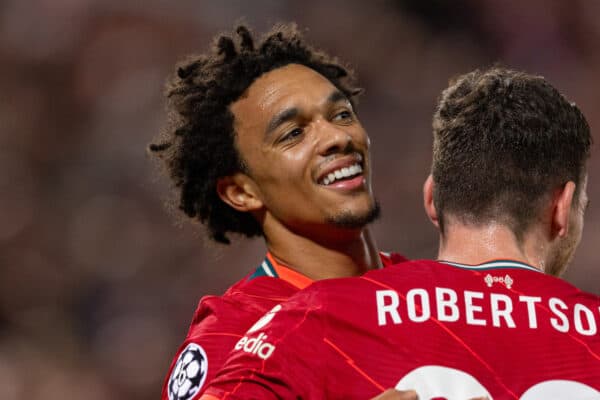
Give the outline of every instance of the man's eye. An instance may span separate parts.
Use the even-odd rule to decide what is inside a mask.
[[[299,136],[303,133],[303,129],[298,127],[291,130],[282,136],[280,141],[286,141],[292,139],[293,139]]]
[[[347,109],[336,114],[333,119],[335,121],[347,121],[352,119],[352,113],[349,111]]]

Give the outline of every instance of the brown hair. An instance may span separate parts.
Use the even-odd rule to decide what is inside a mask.
[[[498,67],[484,71],[476,71],[460,76],[443,91],[433,118],[434,143],[432,173],[435,184],[434,199],[442,231],[444,215],[451,214],[466,223],[481,224],[494,220],[500,221],[511,227],[519,239],[538,214],[541,202],[553,189],[573,180],[579,187],[583,177],[592,141],[588,124],[581,111],[541,77]]]

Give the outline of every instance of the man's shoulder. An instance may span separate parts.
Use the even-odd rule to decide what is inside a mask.
[[[234,299],[252,296],[259,298],[264,297],[270,299],[275,299],[279,298],[281,302],[300,290],[286,281],[280,278],[263,275],[258,275],[255,271],[242,279],[230,287],[223,296],[224,299]]]
[[[250,280],[246,277],[231,286],[222,296],[205,296],[200,300],[190,327],[190,333],[207,330],[229,328],[240,326],[241,334],[249,327],[249,323],[254,321],[276,305],[288,299],[299,290],[282,280],[268,277],[259,277]]]
[[[468,265],[431,260],[411,260],[392,265],[386,268],[370,271],[359,277],[331,279],[316,282],[292,297],[291,301],[297,306],[312,306],[319,304],[325,306],[334,303],[358,304],[364,296],[376,290],[385,290],[404,291],[426,289],[435,291],[441,288],[451,288],[455,291],[465,290],[467,291],[478,290],[482,292],[496,292],[514,296],[519,293],[523,295],[561,298],[568,302],[572,301],[582,303],[600,303],[600,296],[583,291],[563,279],[548,275],[530,266],[508,260],[496,260],[478,265]]]
[[[310,307],[317,304],[324,306],[329,302],[336,302],[340,296],[357,297],[354,295],[364,289],[368,289],[373,287],[372,278],[391,276],[401,273],[401,269],[405,267],[412,268],[428,263],[436,263],[432,261],[410,261],[398,253],[385,253],[381,253],[385,268],[370,271],[361,276],[337,278],[325,279],[314,282],[309,286],[292,295],[286,303],[286,308],[299,307]]]
[[[233,285],[221,296],[205,296],[201,299],[195,312],[185,340],[174,359],[171,366],[171,371],[166,379],[163,390],[163,400],[171,398],[192,398],[190,397],[176,397],[173,393],[181,392],[187,394],[200,392],[205,382],[210,382],[224,362],[228,353],[258,319],[278,304],[286,300],[298,290],[282,280],[268,277],[259,277],[248,279],[249,275]],[[183,380],[179,379],[191,362],[198,371],[192,379]]]
[[[292,299],[318,299],[329,293],[337,292],[340,293],[347,289],[352,288],[355,290],[360,290],[360,288],[369,288],[373,286],[373,281],[380,277],[384,278],[402,275],[411,269],[422,275],[440,263],[430,260],[408,260],[403,256],[397,253],[391,253],[390,257],[395,262],[381,269],[371,270],[361,276],[339,278],[327,279],[315,282],[311,285],[293,296]],[[352,295],[352,293],[347,294]]]

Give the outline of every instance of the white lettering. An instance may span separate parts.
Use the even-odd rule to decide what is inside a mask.
[[[503,318],[507,327],[511,328],[515,328],[516,326],[512,317],[511,314],[513,310],[513,306],[512,301],[510,297],[502,294],[496,294],[492,293],[490,296],[491,306],[491,310],[493,326],[497,327],[501,327],[500,318]],[[505,305],[500,309],[500,303]]]
[[[414,390],[418,392],[420,398],[429,399],[433,398],[440,399],[463,399],[475,397],[480,398],[491,398],[488,389],[473,376],[469,373],[461,370],[437,365],[429,365],[425,366],[419,366],[400,378],[395,387],[396,390]],[[600,400],[600,391],[583,383],[571,380],[558,379],[529,383],[533,384],[518,399],[523,400],[575,399]],[[510,396],[516,400],[517,397]]]
[[[452,322],[456,322],[459,318],[459,309],[457,305],[457,295],[455,291],[451,289],[447,288],[436,288],[436,300],[437,318],[439,321]]]
[[[249,339],[245,344],[243,347],[244,351],[248,353],[252,353],[255,354],[255,350],[259,347],[261,342],[262,342],[263,337],[267,337],[263,334],[265,333],[260,333],[258,337]]]
[[[242,337],[236,344],[234,347],[235,350],[241,350],[247,353],[251,354],[256,355],[262,359],[265,360],[270,357],[275,350],[275,346],[270,343],[267,343],[266,340],[268,336],[261,332],[257,337],[249,339],[247,336]]]
[[[263,343],[256,353],[261,359],[265,360],[271,356],[275,349],[275,346],[269,343]]]
[[[557,298],[550,298],[548,303],[551,310],[558,318],[551,318],[550,321],[551,325],[557,330],[564,333],[568,332],[569,328],[569,323],[567,318],[564,313],[557,309],[558,306],[563,310],[567,310],[567,305],[561,300]]]
[[[244,345],[248,339],[248,338],[244,336],[236,343],[235,348],[236,350],[240,350]]]
[[[478,305],[473,305],[473,299],[483,299],[484,296],[482,292],[466,291],[464,292],[465,304],[465,309],[466,319],[467,324],[484,326],[486,325],[486,321],[482,319],[476,319],[474,315],[476,311],[477,312],[482,312],[482,307]]]
[[[411,289],[407,294],[407,310],[409,319],[415,322],[423,322],[429,319],[431,315],[429,296],[426,290],[422,289]],[[420,297],[420,307],[416,303],[416,297]],[[417,315],[417,308],[421,309],[421,315]]]
[[[398,325],[404,322],[403,318],[407,318],[409,322],[420,323],[428,321],[433,317],[442,323],[462,322],[468,325],[515,329],[518,325],[522,328],[539,329],[539,318],[544,317],[544,324],[547,319],[552,328],[563,333],[571,332],[586,336],[600,335],[600,307],[594,306],[584,303],[567,302],[557,297],[550,297],[519,295],[472,290],[457,291],[447,287],[433,287],[434,292],[424,288],[413,288],[404,292],[398,292],[394,290],[376,290],[377,317],[379,326]],[[242,339],[236,345],[236,349],[244,348],[245,352],[250,346],[256,352],[266,339],[258,337],[254,339]],[[538,307],[546,311],[538,314]]]
[[[529,323],[529,328],[534,329],[538,328],[537,321],[537,316],[535,307],[535,303],[541,302],[541,297],[520,296],[518,300],[527,304],[528,317]]]
[[[575,304],[574,309],[574,323],[576,331],[581,334],[587,336],[594,336],[597,332],[597,326],[594,317],[593,313],[590,309],[585,306],[581,304]],[[587,330],[583,325],[582,319],[582,315],[585,315]]]
[[[399,297],[396,291],[390,290],[377,290],[376,293],[376,300],[377,306],[378,322],[379,326],[383,326],[387,324],[387,320],[386,315],[390,316],[394,324],[398,324],[403,323],[397,310],[399,305]],[[389,299],[389,304],[386,304],[386,299]]]

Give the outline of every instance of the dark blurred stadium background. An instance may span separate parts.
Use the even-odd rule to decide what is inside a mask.
[[[145,153],[145,146],[164,125],[162,90],[165,77],[173,71],[174,63],[190,52],[203,51],[215,33],[231,28],[240,17],[261,33],[275,22],[296,20],[312,41],[354,65],[365,91],[359,114],[372,137],[375,163],[375,189],[385,216],[374,227],[381,248],[398,250],[412,258],[434,257],[437,237],[421,209],[421,185],[429,170],[431,141],[430,122],[436,98],[451,76],[497,62],[543,75],[584,110],[596,138],[600,123],[600,2],[532,0],[410,1],[286,1],[48,0],[3,0],[0,7],[0,400],[84,398],[90,400],[158,398],[163,376],[201,294],[219,293],[260,262],[264,250],[260,240],[241,241],[227,248],[204,242],[201,229],[164,210],[169,188]],[[600,294],[600,205],[599,154],[591,159],[589,189],[591,199],[582,246],[566,278],[580,287]]]

